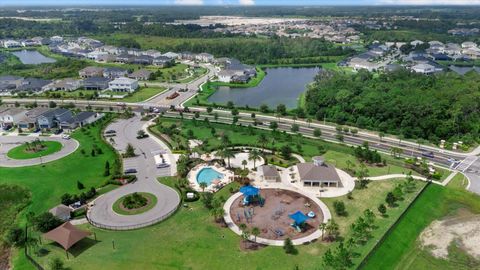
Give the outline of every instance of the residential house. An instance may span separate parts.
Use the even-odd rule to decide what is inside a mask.
[[[99,55],[97,59],[96,58],[96,62],[103,63],[108,63],[115,62],[117,58],[115,55],[109,54],[105,54],[107,55]]]
[[[309,187],[342,187],[343,185],[336,169],[333,165],[326,164],[322,157],[313,157],[312,160],[314,162],[300,163],[296,165],[301,183],[305,186]]]
[[[196,60],[202,62],[209,63],[213,63],[214,59],[214,56],[210,54],[206,53],[201,53],[196,55]]]
[[[274,165],[263,165],[258,168],[258,169],[260,177],[264,180],[268,182],[281,182],[280,174],[279,173],[277,169]]]
[[[125,54],[121,54],[116,57],[115,62],[120,63],[126,64],[128,63],[132,63],[134,58],[134,56],[133,55]]]
[[[17,122],[25,116],[26,110],[19,108],[11,108],[0,113],[0,128],[4,129],[13,127],[15,124]]]
[[[58,126],[58,123],[62,122],[72,117],[72,113],[70,110],[61,108],[56,108],[58,109],[53,109],[46,112],[38,116],[37,119],[38,127],[42,129],[50,129]]]
[[[154,58],[152,64],[159,67],[164,68],[162,67],[167,67],[171,66],[174,62],[175,61],[171,58],[164,56],[159,56],[161,57]]]
[[[137,80],[141,80],[145,81],[150,79],[153,73],[152,71],[144,69],[139,69],[141,70],[137,70],[128,75],[128,77]]]
[[[46,80],[37,78],[25,78],[15,91],[16,92],[39,92],[43,91],[43,87],[51,82],[50,80]]]
[[[103,70],[103,77],[112,79],[125,76],[128,74],[128,70],[116,67],[108,67]]]
[[[217,74],[219,81],[224,82],[246,82],[256,75],[256,71],[254,67],[242,64],[239,60],[235,59],[229,59],[225,64],[224,70],[222,70]]]
[[[79,76],[82,78],[98,77],[102,77],[103,76],[104,68],[100,67],[90,66],[79,71]]]
[[[134,92],[138,87],[138,81],[134,79],[123,77],[119,77],[121,78],[117,78],[109,83],[109,90],[116,92]]]
[[[153,57],[146,55],[141,55],[133,58],[132,63],[136,64],[145,65],[151,65],[153,61]]]
[[[136,48],[128,48],[127,50],[127,54],[135,56],[139,56],[142,55],[142,54],[141,50],[140,50]]]
[[[158,57],[162,55],[161,52],[160,52],[156,50],[146,50],[148,51],[144,51],[140,54],[144,55],[149,56],[153,58],[154,58]]]
[[[411,68],[414,72],[424,74],[431,74],[435,73],[435,67],[432,65],[424,63],[423,63],[412,66]]]
[[[480,59],[480,49],[476,47],[473,48],[464,49],[463,52],[462,50],[463,55],[467,56],[470,59],[475,59],[473,60]]]
[[[3,46],[6,48],[17,48],[22,47],[22,44],[21,43],[14,40],[7,40],[3,42]]]
[[[24,47],[29,47],[38,46],[41,45],[36,42],[36,41],[29,39],[21,41],[21,45]]]
[[[50,110],[50,109],[42,107],[37,107],[26,112],[24,116],[15,123],[18,128],[25,129],[32,129],[38,127],[38,125],[37,118],[44,113]]]
[[[82,127],[86,125],[90,124],[100,119],[104,115],[94,112],[79,112],[79,113],[69,118],[65,118],[60,122],[58,124],[61,129],[70,131],[73,130],[78,127]]]
[[[100,51],[91,51],[93,52],[89,52],[86,57],[89,59],[93,60],[98,61],[99,58],[103,56],[110,55],[106,52]]]
[[[83,85],[85,90],[103,90],[107,89],[109,85],[108,84],[111,80],[111,79],[103,77],[89,77],[85,79],[84,78]]]
[[[190,52],[186,51],[187,52],[182,52],[179,54],[181,59],[186,60],[195,60],[195,54],[194,54]]]
[[[167,57],[171,59],[178,59],[180,57],[179,54],[172,52],[168,52],[161,55],[162,56]]]
[[[63,40],[63,37],[59,36],[52,36],[50,39],[51,42],[54,43],[59,43],[63,42],[64,38]]]
[[[468,41],[464,42],[461,45],[462,48],[467,49],[472,48],[476,48],[477,46],[478,45],[474,42]]]
[[[73,210],[69,207],[62,204],[60,204],[49,210],[49,214],[50,213],[57,218],[63,222],[67,221],[71,219],[71,212]]]
[[[65,78],[67,79],[63,79],[57,80],[43,87],[44,92],[45,91],[73,91],[78,89],[82,87],[83,85],[83,80],[81,80],[70,78]]]

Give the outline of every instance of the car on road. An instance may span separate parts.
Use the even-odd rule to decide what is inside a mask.
[[[157,168],[165,168],[170,167],[170,164],[166,163],[164,163],[156,165]]]
[[[107,134],[113,134],[117,132],[114,130],[108,130],[104,133]]]
[[[63,131],[63,129],[59,129],[61,128],[54,130],[54,134],[57,135],[62,133]]]
[[[133,174],[137,173],[137,170],[133,168],[129,168],[131,169],[126,169],[124,172],[124,174]]]
[[[434,153],[430,151],[424,151],[423,153],[422,151],[422,156],[432,158],[434,158]]]
[[[63,135],[62,134],[62,139],[69,140],[70,139],[70,135],[65,135],[67,134]]]

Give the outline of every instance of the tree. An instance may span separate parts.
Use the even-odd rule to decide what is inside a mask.
[[[313,132],[313,135],[316,137],[320,137],[322,134],[321,130],[319,128],[315,128]]]
[[[390,193],[387,193],[386,198],[385,200],[389,207],[394,207],[395,205],[396,199],[393,193],[392,192],[388,192]]]
[[[285,159],[288,160],[291,158],[292,150],[292,148],[288,145],[283,145],[280,149],[281,156]]]
[[[205,182],[200,182],[199,185],[202,190],[203,193],[205,189],[206,188],[208,187],[208,184]]]
[[[128,158],[129,157],[134,157],[135,155],[135,149],[130,143],[128,144],[127,145],[126,150],[124,156]]]
[[[5,234],[4,239],[7,244],[11,246],[20,247],[24,246],[25,242],[25,232],[22,228],[14,226],[8,229]]]
[[[60,258],[57,257],[53,259],[49,262],[49,269],[52,270],[65,270],[64,263]]]
[[[110,164],[108,160],[105,162],[104,176],[109,176],[110,174]]]
[[[256,242],[257,236],[260,235],[260,229],[257,227],[253,227],[251,233],[254,237],[254,241]]]
[[[53,108],[57,107],[57,105],[54,101],[50,101],[49,104],[49,108]]]
[[[207,107],[206,111],[208,111],[206,112],[210,114],[213,110],[213,108],[211,107]]]
[[[95,149],[92,149],[91,152],[91,156],[94,157],[95,157]]]
[[[254,168],[256,168],[256,161],[259,160],[260,160],[261,156],[260,150],[259,152],[257,149],[253,149],[249,152],[248,159],[252,161],[253,161],[254,165]]]
[[[230,159],[235,157],[235,155],[232,150],[231,150],[227,148],[220,150],[218,153],[219,156],[224,159],[227,159],[227,163],[229,168],[231,167],[230,163]]]
[[[85,188],[84,184],[79,181],[77,181],[77,187],[79,190],[83,190]]]
[[[343,201],[334,201],[333,205],[334,207],[335,213],[339,216],[346,216],[347,214],[346,208],[345,205]]]
[[[343,270],[348,269],[354,266],[352,259],[354,254],[351,249],[351,244],[346,247],[342,241],[335,249],[333,252],[330,248],[327,250],[323,257],[323,262],[325,267],[339,270]]]
[[[290,238],[286,238],[284,241],[284,245],[283,248],[285,252],[285,253],[290,254],[296,254],[298,252],[292,242]]]
[[[261,104],[259,109],[260,111],[260,112],[264,113],[268,113],[269,111],[269,107],[265,104]]]
[[[319,231],[320,229],[322,234],[321,238],[323,242],[324,239],[324,235],[327,225],[327,223],[323,222],[319,225]]]
[[[396,158],[398,158],[403,154],[403,150],[400,148],[396,147],[392,147],[390,150],[391,155]]]
[[[251,118],[254,119],[256,118],[256,115],[253,111],[251,114]]]
[[[286,106],[283,104],[278,104],[276,110],[277,114],[284,116],[286,115]]]
[[[278,123],[274,121],[272,121],[271,123],[270,121],[269,128],[272,129],[274,131],[278,129]]]
[[[380,204],[378,207],[378,209],[379,213],[383,216],[385,216],[385,215],[387,211],[387,209],[384,204]]]
[[[246,165],[248,164],[247,160],[242,160],[241,164],[243,165],[243,169],[245,170],[246,169]]]
[[[339,226],[333,219],[329,219],[331,220],[328,220],[326,228],[328,239],[330,239],[331,241],[336,240],[339,235]]]
[[[258,137],[257,141],[262,147],[262,151],[264,151],[265,147],[268,142],[268,139],[265,134],[261,133]]]
[[[336,134],[335,136],[338,141],[343,142],[344,140],[344,136],[341,134]]]
[[[33,219],[33,224],[36,229],[37,230],[43,233],[45,233],[57,227],[62,224],[62,221],[49,212],[45,212],[41,214],[40,214]]]
[[[299,125],[297,124],[292,124],[291,129],[292,132],[298,132],[299,130]]]
[[[239,113],[238,109],[235,108],[231,110],[231,115],[233,116],[237,116]]]

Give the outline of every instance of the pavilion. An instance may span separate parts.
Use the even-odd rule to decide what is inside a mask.
[[[249,185],[247,185],[240,188],[240,192],[244,195],[244,201],[243,199],[244,205],[247,205],[255,199],[259,197],[260,193],[260,192],[259,188]]]
[[[295,221],[294,222],[292,225],[294,227],[299,231],[300,231],[302,226],[304,225],[306,221],[310,219],[309,217],[302,212],[300,211],[298,211],[288,216]]]
[[[66,251],[72,246],[76,243],[90,235],[91,235],[91,232],[81,230],[76,227],[69,222],[66,222],[54,229],[42,235],[45,238],[54,241],[61,245]]]

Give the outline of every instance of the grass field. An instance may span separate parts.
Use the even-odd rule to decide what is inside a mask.
[[[474,214],[480,214],[480,201],[478,195],[462,190],[450,187],[444,187],[437,185],[430,185],[422,195],[412,206],[396,227],[394,231],[389,235],[379,248],[373,255],[363,269],[473,269],[464,253],[457,250],[453,250],[449,260],[444,260],[435,258],[418,246],[418,236],[432,221],[452,215],[459,211],[466,209]],[[462,180],[459,176],[455,181]],[[458,184],[451,184],[455,186]]]
[[[10,150],[7,154],[8,157],[12,159],[20,159],[18,160],[26,159],[30,159],[34,158],[43,157],[57,152],[61,150],[62,146],[63,145],[59,142],[55,141],[43,141],[40,143],[44,146],[41,150],[37,151],[32,151],[27,149],[30,145],[23,144],[16,147]]]
[[[198,200],[197,202],[187,203],[188,207],[181,207],[172,217],[161,223],[147,228],[131,231],[119,232],[102,230],[86,225],[82,227],[95,232],[99,242],[87,241],[81,242],[72,248],[70,259],[66,259],[64,252],[58,245],[52,244],[43,245],[50,251],[49,256],[38,258],[43,263],[56,256],[62,258],[71,269],[98,269],[99,264],[106,269],[225,269],[227,262],[229,269],[293,269],[297,266],[301,269],[316,269],[322,266],[322,255],[329,246],[336,245],[319,241],[308,245],[298,246],[299,255],[286,255],[281,247],[267,247],[254,251],[245,251],[240,248],[241,238],[229,229],[216,224],[208,211]],[[378,203],[383,201],[385,194],[396,185],[397,181],[382,181],[369,184],[367,189],[355,191],[353,200],[349,200],[345,196],[337,199],[345,202],[350,215],[345,218],[336,218],[341,227],[342,233],[346,231],[351,221],[360,215],[366,208],[375,209]],[[408,198],[395,209],[389,209],[389,216],[385,218],[378,218],[376,223],[379,227],[375,232],[375,236],[385,230],[388,225],[408,202]],[[374,241],[371,239],[370,243],[357,250],[362,255],[355,260],[360,260]],[[230,194],[227,187],[214,195],[228,198]],[[173,186],[175,178],[161,178],[163,183]],[[333,200],[325,200],[330,207]],[[112,248],[112,241],[115,241],[115,249]]]
[[[208,150],[220,148],[221,144],[218,134],[226,134],[234,145],[241,145],[260,146],[257,142],[259,134],[265,134],[269,141],[266,147],[271,149],[272,141],[277,149],[284,145],[288,145],[292,147],[293,151],[303,156],[308,160],[312,157],[319,155],[319,146],[327,150],[324,156],[326,161],[342,169],[347,169],[347,160],[350,160],[357,168],[361,165],[353,155],[353,151],[350,147],[343,145],[331,143],[320,140],[316,140],[294,136],[287,136],[279,134],[272,136],[272,132],[263,130],[255,129],[250,130],[244,127],[235,127],[230,125],[213,123],[209,123],[210,126],[206,125],[201,121],[197,121],[197,124],[189,120],[180,120],[165,118],[161,118],[162,125],[169,126],[175,124],[182,129],[180,137],[176,140],[170,142],[174,148],[180,148],[180,144],[186,145],[188,136],[187,134],[188,130],[192,130],[194,137],[201,140],[205,139],[208,140]],[[390,156],[381,154],[387,161],[387,166],[371,166],[367,165],[369,172],[369,176],[377,176],[381,175],[403,173],[407,174],[410,170],[402,167],[403,161],[397,160]],[[212,126],[215,129],[217,136],[213,138],[211,131]],[[154,132],[159,130],[153,127]],[[300,152],[298,146],[300,145]]]
[[[141,87],[141,88],[132,94],[127,96],[127,97],[120,99],[114,99],[118,101],[129,102],[141,102],[146,100],[152,97],[165,91],[166,89],[167,88],[157,87]]]
[[[138,209],[125,210],[121,208],[121,205],[127,196],[131,195],[132,194],[128,194],[120,198],[114,203],[112,207],[114,211],[118,214],[123,215],[134,215],[143,213],[153,208],[157,203],[157,197],[154,195],[150,193],[141,192],[138,194],[146,198],[149,202],[147,205]]]

